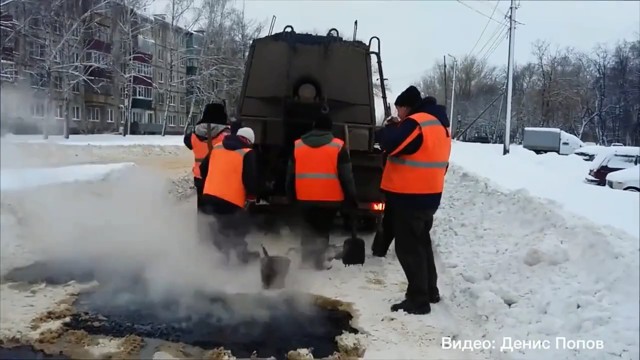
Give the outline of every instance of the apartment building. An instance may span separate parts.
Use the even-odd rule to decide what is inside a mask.
[[[63,19],[79,18],[95,4],[95,0],[70,0],[63,15],[52,16],[20,2],[8,7],[0,14],[2,22],[2,41],[1,96],[2,124],[9,131],[24,133],[40,133],[47,117],[55,120],[47,127],[50,133],[61,132],[67,110],[72,133],[91,133],[125,131],[129,120],[133,133],[160,133],[166,116],[166,133],[182,133],[191,109],[193,92],[187,80],[187,72],[195,73],[198,62],[187,57],[194,53],[204,34],[172,26],[163,15],[145,16],[131,11],[114,2],[91,18],[86,26],[74,26],[74,22]],[[192,118],[200,116],[199,101],[195,101]],[[78,41],[61,41],[63,37],[74,36]],[[52,49],[52,44],[62,44],[60,48]]]

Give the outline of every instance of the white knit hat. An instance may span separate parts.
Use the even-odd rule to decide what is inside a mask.
[[[239,136],[243,137],[253,144],[255,140],[255,136],[254,132],[251,128],[247,127],[241,127],[237,132],[237,136]]]

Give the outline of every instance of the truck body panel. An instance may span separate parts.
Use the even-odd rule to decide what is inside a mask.
[[[256,39],[252,42],[249,52],[236,116],[244,126],[251,127],[255,133],[255,146],[264,183],[264,190],[260,198],[265,202],[282,205],[287,203],[285,195],[285,176],[288,162],[292,155],[294,142],[312,128],[314,117],[322,113],[328,114],[333,120],[333,134],[344,141],[350,153],[358,198],[362,212],[372,212],[374,207],[380,212],[383,196],[379,188],[383,167],[383,154],[374,144],[376,126],[372,61],[372,54],[377,55],[379,68],[381,72],[380,52],[370,51],[370,46],[358,40],[343,40],[334,28],[326,35],[299,34],[294,32],[292,27],[287,26],[283,32]],[[384,96],[385,112],[389,109]]]

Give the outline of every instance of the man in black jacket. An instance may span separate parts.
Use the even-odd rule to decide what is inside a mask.
[[[417,87],[411,86],[398,96],[395,102],[399,119],[391,119],[378,133],[380,146],[389,156],[385,165],[381,187],[385,194],[387,205],[391,211],[395,241],[396,254],[407,278],[408,285],[404,300],[392,306],[391,311],[401,310],[413,314],[427,314],[431,311],[430,304],[440,302],[440,296],[437,284],[437,275],[430,234],[434,216],[440,204],[450,155],[451,140],[448,128],[449,124],[444,108],[437,106],[433,98],[422,99]]]
[[[238,259],[244,263],[259,258],[259,252],[249,251],[246,238],[251,228],[248,223],[248,217],[246,213],[246,204],[250,201],[255,201],[258,185],[257,181],[255,153],[252,149],[254,134],[250,128],[240,128],[235,135],[227,135],[206,157],[200,165],[200,170],[204,183],[202,199],[205,213],[215,217],[215,223],[211,227],[214,245],[228,257],[233,249]]]

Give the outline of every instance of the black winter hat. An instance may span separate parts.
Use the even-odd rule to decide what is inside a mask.
[[[317,130],[320,130],[331,131],[333,127],[332,119],[328,115],[324,114],[322,114],[317,117],[316,118],[313,124],[313,128]]]
[[[437,105],[437,99],[435,97],[431,96],[428,96],[424,98],[424,100],[425,104],[430,105]]]
[[[399,94],[395,101],[394,105],[396,106],[414,108],[422,99],[420,91],[414,86],[410,86]]]
[[[220,103],[210,103],[205,106],[203,113],[202,118],[197,124],[204,123],[226,125],[228,117],[224,105]]]

